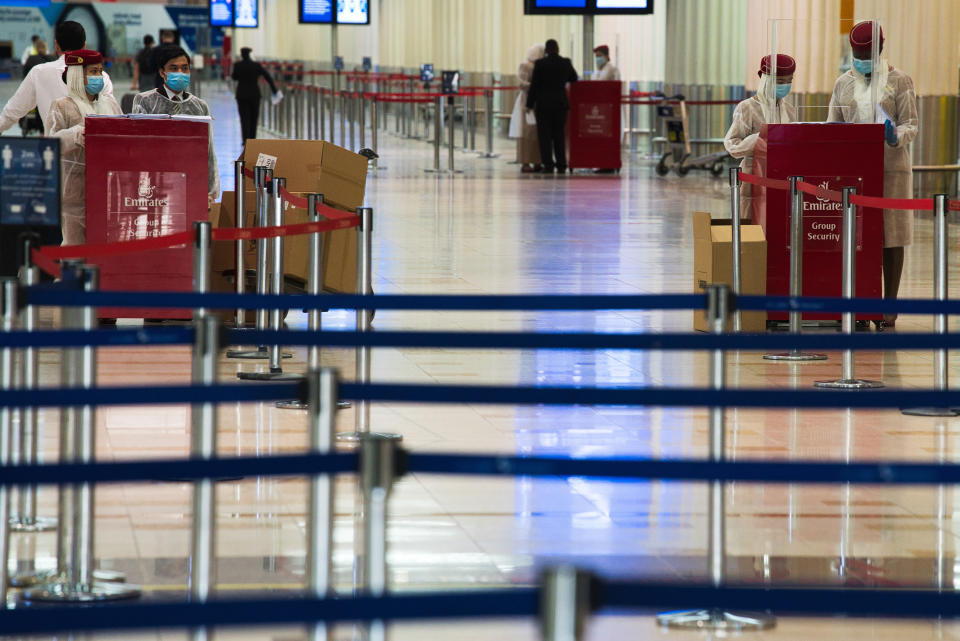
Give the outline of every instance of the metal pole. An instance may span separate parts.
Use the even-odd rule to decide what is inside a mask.
[[[294,137],[298,139],[302,138],[301,134],[302,116],[302,109],[303,105],[302,100],[302,91],[300,85],[293,85],[294,89],[294,104],[292,108],[294,117],[293,127],[292,128]]]
[[[210,292],[211,278],[211,223],[205,222],[194,222],[194,229],[195,235],[193,251],[193,291],[200,294],[206,294]],[[204,307],[199,307],[194,310],[194,318],[200,318],[209,314],[209,310]]]
[[[448,136],[448,172],[455,173],[455,115],[455,103],[454,96],[451,95],[447,96]]]
[[[245,163],[242,159],[235,162],[235,229],[242,229],[245,225],[245,178],[243,174]],[[239,295],[245,294],[245,248],[243,239],[238,239],[235,244],[235,292]],[[238,329],[245,327],[245,310],[239,307],[235,312],[235,325]]]
[[[306,573],[309,596],[316,598],[325,598],[333,592],[332,560],[335,505],[334,478],[328,474],[318,474],[311,477],[308,498],[307,553]],[[317,454],[329,454],[334,451],[335,415],[338,393],[337,372],[331,368],[317,369],[312,367],[307,374],[308,392],[310,446],[311,452]],[[330,641],[333,637],[333,626],[318,622],[310,627],[310,641]]]
[[[326,116],[326,102],[325,91],[322,87],[318,88],[319,112],[319,139],[326,141],[327,138],[326,133],[327,129]]]
[[[762,630],[775,626],[775,618],[768,615],[746,615],[729,612],[716,608],[682,612],[675,612],[658,615],[657,619],[660,626],[683,629],[730,630]],[[707,555],[709,580],[713,587],[723,587],[726,579],[725,556],[725,482],[717,480],[710,482],[708,488],[708,530]],[[731,290],[726,284],[707,285],[707,316],[710,333],[723,336],[727,330],[726,320],[729,312]],[[722,462],[725,458],[725,412],[723,407],[711,407],[709,411],[709,461]],[[726,352],[722,349],[710,351],[710,389],[723,391],[726,385]]]
[[[356,135],[357,107],[357,93],[351,93],[349,97],[348,104],[349,113],[348,118],[349,121],[350,145],[349,149],[353,151],[357,150],[356,143]]]
[[[12,531],[30,533],[48,531],[57,527],[57,518],[37,518],[37,505],[38,487],[34,485],[20,487],[18,497],[18,513],[11,523]],[[29,465],[38,463],[38,409],[34,407],[26,407],[15,410],[19,414],[20,424],[19,430],[20,460],[21,464]],[[31,255],[38,242],[36,235],[25,235],[22,240],[23,263],[20,267],[19,274],[20,287],[27,288],[35,286],[39,283],[39,270],[32,264]],[[29,346],[21,351],[20,386],[26,390],[35,389],[38,385],[39,369],[37,348]],[[24,304],[20,310],[20,330],[33,333],[37,326],[37,309],[34,305]]]
[[[341,147],[347,148],[346,129],[346,92],[340,92],[340,133]]]
[[[592,578],[589,573],[570,566],[561,566],[544,571],[540,581],[541,591],[539,619],[541,630],[540,638],[544,641],[582,641],[586,621],[591,609],[591,586]]]
[[[730,168],[731,202],[732,263],[732,291],[735,296],[739,296],[741,292],[742,277],[741,272],[741,250],[740,197],[740,187],[739,168]],[[742,332],[742,321],[740,309],[735,309],[733,318],[734,332]]]
[[[494,92],[490,90],[485,91],[486,103],[486,153],[481,157],[490,158],[494,158],[498,155],[493,153],[495,120],[494,117]]]
[[[368,434],[361,442],[360,471],[364,502],[364,568],[366,595],[376,597],[383,596],[387,593],[388,581],[387,552],[387,526],[389,494],[396,474],[397,440],[377,434]],[[382,641],[386,640],[385,625],[382,620],[369,621],[369,632],[368,641]]]
[[[213,568],[216,556],[215,547],[216,501],[214,480],[208,478],[195,481],[193,485],[191,531],[190,535],[189,598],[191,602],[204,603],[209,600],[214,583]],[[216,318],[210,315],[194,319],[195,337],[192,361],[192,377],[194,385],[211,385],[216,382],[217,364],[219,348],[218,323]],[[191,458],[206,460],[215,458],[217,449],[216,419],[217,413],[216,403],[197,403],[191,406]],[[206,639],[209,633],[206,628],[192,630],[193,639]]]
[[[120,573],[95,571],[95,491],[93,482],[83,482],[61,487],[61,511],[57,545],[57,571],[45,584],[26,590],[23,597],[29,601],[84,603],[129,599],[140,596],[140,588],[120,583],[124,577]],[[96,407],[91,404],[61,408],[61,432],[60,463],[93,464],[96,459]],[[86,346],[64,350],[62,369],[65,387],[92,389],[96,387],[96,347]],[[75,262],[63,266],[61,274],[64,283],[73,283],[87,292],[97,291],[99,283],[99,268]],[[97,308],[86,306],[63,311],[64,326],[69,329],[80,329],[91,333],[97,326]]]
[[[434,98],[434,138],[433,142],[434,148],[434,164],[433,169],[426,169],[426,173],[440,173],[440,141],[442,137],[442,97],[438,96]]]
[[[470,149],[475,152],[476,149],[476,120],[475,105],[476,101],[474,95],[470,95],[467,99],[469,111],[470,141]]]
[[[850,300],[855,299],[857,238],[856,229],[856,205],[851,202],[851,197],[857,193],[855,187],[842,187],[842,194],[842,298]],[[842,370],[840,379],[814,382],[815,387],[826,389],[873,389],[883,387],[883,383],[879,381],[857,379],[855,373],[855,361],[853,349],[843,349],[842,354]],[[852,336],[855,330],[855,312],[843,312],[842,317],[842,330],[845,335]]]
[[[356,149],[362,149],[366,147],[366,102],[361,93],[358,98],[359,118],[358,126],[359,130],[359,147]],[[374,130],[375,128],[375,117],[374,119]]]
[[[461,105],[462,119],[461,123],[462,143],[462,148],[467,151],[469,144],[468,108],[468,103],[469,97],[464,95]]]
[[[11,530],[10,515],[11,508],[9,487],[4,485],[0,487],[0,608],[6,609],[9,580],[8,562],[10,554],[10,534]],[[18,281],[13,278],[0,279],[0,332],[9,333],[16,329],[18,310]],[[11,408],[5,406],[0,408],[0,466],[6,467],[12,464],[12,437],[13,415]],[[14,350],[8,346],[0,349],[0,390],[8,392],[14,389]]]
[[[331,89],[329,93],[329,142],[334,144],[336,139],[336,119],[337,95],[334,89]]]
[[[283,295],[284,265],[284,241],[282,236],[277,236],[272,239],[272,293],[277,296]],[[272,188],[273,226],[279,227],[283,225],[283,219],[284,205],[282,193],[287,179],[275,177],[271,183]],[[282,373],[280,346],[275,344],[270,346],[270,373]],[[272,330],[281,331],[283,310],[278,308],[271,311]]]
[[[378,146],[378,139],[379,135],[378,130],[379,116],[379,112],[377,96],[375,94],[372,98],[371,107],[371,118],[373,125],[371,133],[371,143],[373,152],[377,152]],[[379,169],[378,164],[378,158],[375,157],[372,161],[372,166],[374,170]]]
[[[933,295],[936,300],[945,301],[949,299],[948,226],[947,220],[948,204],[948,194],[935,194],[934,202],[933,230],[934,234],[933,267]],[[949,387],[949,358],[947,348],[934,349],[934,365],[933,386],[935,391],[947,391]],[[960,415],[960,409],[952,408],[928,408],[912,408],[901,410],[904,415],[949,417]],[[948,316],[944,314],[934,315],[934,332],[943,335],[948,334]]]
[[[803,209],[804,197],[803,192],[799,190],[798,183],[803,181],[803,177],[797,176],[789,176],[791,211],[790,270],[790,296],[796,298],[803,296],[802,278],[803,264]],[[766,354],[762,357],[767,360],[797,362],[827,360],[827,355],[818,353],[804,353],[798,348],[793,348],[789,353]],[[789,314],[789,330],[791,335],[798,336],[802,333],[802,312],[798,310],[792,310]]]

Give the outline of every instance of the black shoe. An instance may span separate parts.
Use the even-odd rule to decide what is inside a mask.
[[[568,170],[567,166],[558,166],[556,171],[560,174],[565,174]]]
[[[554,172],[554,168],[545,166],[544,167],[540,169],[538,173],[545,174],[553,174]]]
[[[855,331],[869,331],[870,327],[870,322],[865,320],[857,320],[855,323]]]

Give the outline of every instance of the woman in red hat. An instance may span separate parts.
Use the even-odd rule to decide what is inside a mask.
[[[884,198],[913,198],[911,150],[910,146],[918,131],[918,118],[916,96],[912,79],[906,74],[890,65],[884,57],[873,58],[875,22],[865,21],[854,26],[849,35],[853,57],[852,68],[836,80],[830,103],[828,122],[879,123],[885,125],[884,174]],[[909,210],[883,210],[883,278],[885,298],[897,298],[904,262],[904,247],[912,243],[913,227],[913,212]],[[877,23],[876,28],[876,51],[881,54],[883,47],[883,31]],[[879,329],[894,326],[896,315],[887,315],[884,320],[877,323]]]
[[[84,127],[85,117],[89,115],[121,115],[121,108],[111,94],[102,94],[104,83],[102,57],[98,51],[77,50],[65,53],[66,69],[63,76],[68,88],[68,95],[55,100],[45,121],[50,124],[49,135],[60,138],[61,144],[61,168],[62,178],[61,221],[64,245],[76,245],[85,243],[85,166]]]
[[[777,54],[775,69],[771,55],[762,58],[758,74],[760,81],[756,94],[738,104],[734,111],[732,123],[724,139],[725,149],[735,158],[741,158],[741,172],[752,173],[753,153],[762,125],[769,123],[790,123],[796,120],[796,108],[785,100],[790,91],[796,67],[795,60],[786,54]],[[745,184],[741,201],[741,217],[749,214],[752,198],[752,191]]]

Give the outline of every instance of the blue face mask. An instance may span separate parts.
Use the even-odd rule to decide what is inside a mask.
[[[868,75],[872,73],[872,60],[861,60],[853,57],[852,63],[853,67],[860,73],[864,75]]]
[[[102,76],[87,76],[85,88],[87,92],[92,95],[97,95],[104,89],[104,80]]]
[[[190,85],[190,73],[174,72],[168,72],[166,75],[166,83],[169,88],[174,91],[177,92],[185,91]]]
[[[606,58],[601,56],[596,56],[595,59],[596,66],[599,70],[600,69],[604,66],[606,62]]]
[[[791,88],[791,84],[789,83],[787,84],[777,84],[775,93],[777,99],[782,99],[786,97],[790,92]]]

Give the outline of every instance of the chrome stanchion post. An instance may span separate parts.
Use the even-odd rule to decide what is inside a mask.
[[[10,514],[10,487],[3,484],[0,488],[0,609],[6,609],[9,580],[8,562],[10,554],[10,535],[11,531]],[[16,329],[18,310],[18,281],[13,278],[0,279],[0,332],[9,333]],[[0,407],[0,466],[8,466],[12,464],[12,446],[13,411],[8,406]],[[14,389],[14,349],[8,346],[0,349],[0,390],[8,392]]]
[[[245,167],[245,163],[242,159],[235,162],[235,229],[242,229],[245,225],[245,181],[243,173]],[[243,239],[238,239],[235,243],[235,292],[239,295],[245,294],[245,248]],[[235,312],[235,325],[238,329],[245,327],[245,310],[238,307]]]
[[[434,98],[434,138],[433,142],[434,148],[434,165],[432,169],[426,169],[426,173],[440,173],[440,143],[442,136],[442,110],[443,106],[442,97],[438,96]]]
[[[476,116],[475,111],[476,101],[474,95],[471,95],[466,98],[469,112],[470,146],[470,151],[476,151]]]
[[[379,134],[378,130],[379,114],[378,100],[376,95],[373,95],[370,108],[371,108],[371,118],[372,122],[371,139],[372,151],[377,152],[379,146],[378,144]],[[374,171],[381,169],[378,162],[378,157],[374,157],[372,160],[372,167]]]
[[[340,133],[341,147],[347,148],[346,117],[347,117],[346,110],[347,109],[346,96],[346,92],[340,92]]]
[[[214,583],[216,503],[214,479],[207,478],[194,481],[193,485],[191,530],[190,534],[189,597],[191,602],[204,603],[209,600]],[[194,319],[195,337],[192,361],[192,377],[194,385],[207,386],[216,384],[219,346],[219,328],[216,318],[208,315]],[[216,423],[217,411],[216,403],[202,402],[191,405],[191,459],[209,460],[216,457],[217,445]],[[208,630],[204,628],[191,631],[194,639],[206,639]]]
[[[739,168],[730,168],[731,202],[732,270],[731,277],[732,281],[731,288],[734,295],[738,297],[741,293],[742,276],[741,271],[742,248],[741,239],[740,206],[740,185]],[[741,312],[739,308],[734,311],[733,320],[733,332],[742,332],[742,323]]]
[[[447,115],[449,120],[448,125],[448,172],[454,174],[463,172],[455,169],[455,113],[456,113],[454,96],[450,94],[447,98],[448,109],[447,107]]]
[[[933,229],[934,233],[933,270],[933,280],[934,298],[939,301],[949,300],[948,225],[947,221],[948,201],[948,194],[935,194],[934,199]],[[934,351],[934,365],[933,386],[934,390],[944,392],[949,390],[948,361],[948,349],[939,348]],[[929,407],[927,408],[910,408],[902,410],[904,415],[943,417],[960,416],[960,409],[943,407],[939,408]],[[948,315],[938,313],[934,318],[934,332],[945,336],[948,332]]]
[[[803,263],[803,205],[804,199],[803,192],[799,190],[798,183],[803,181],[803,177],[797,176],[789,176],[791,207],[790,273],[790,296],[797,299],[803,295],[802,279]],[[798,348],[794,348],[789,353],[766,354],[762,357],[767,360],[795,362],[817,361],[826,360],[828,355],[817,353],[804,353]],[[792,336],[799,336],[802,331],[802,311],[793,309],[789,314],[789,331]]]
[[[364,501],[364,574],[366,595],[377,597],[386,595],[388,587],[387,544],[388,499],[393,482],[397,474],[397,440],[378,434],[367,434],[360,442],[360,470],[362,493]],[[384,641],[386,637],[385,623],[381,620],[373,620],[368,623],[368,641]]]
[[[327,127],[326,120],[326,101],[324,88],[318,88],[319,112],[319,136],[320,140],[326,141],[326,131]]]
[[[308,240],[308,257],[307,294],[313,296],[319,296],[322,292],[323,275],[322,264],[322,232],[310,233]],[[321,217],[317,209],[318,205],[323,203],[323,194],[307,194],[307,200],[308,222],[320,222]],[[317,345],[309,345],[308,350],[307,367],[309,372],[321,368],[321,348]],[[322,328],[321,317],[321,311],[312,305],[308,312],[308,331],[319,334]],[[283,409],[308,409],[308,405],[300,400],[286,400],[276,402],[276,407]]]
[[[57,527],[57,519],[37,516],[37,505],[38,487],[34,485],[20,487],[18,495],[18,508],[16,517],[11,522],[12,532],[40,532],[49,531]],[[38,409],[34,407],[25,407],[17,409],[20,424],[19,429],[20,463],[27,465],[38,464]],[[19,281],[22,288],[33,287],[39,283],[39,269],[32,264],[31,255],[39,240],[33,235],[27,235],[22,240],[23,262],[19,271]],[[29,345],[22,350],[20,368],[20,384],[23,389],[28,390],[37,388],[39,375],[38,349]],[[27,332],[37,331],[37,308],[33,305],[26,304],[21,307],[19,323],[20,329]]]
[[[211,279],[211,223],[205,222],[194,222],[193,271],[193,289],[195,293],[206,294],[210,293]],[[204,307],[199,307],[194,310],[194,317],[199,318],[205,316],[210,312]]]
[[[698,610],[666,613],[657,616],[658,624],[670,628],[733,631],[760,630],[769,629],[775,625],[775,618],[767,614],[744,614],[727,612],[717,607]],[[711,585],[716,588],[721,588],[726,584],[725,527],[725,481],[713,480],[708,485],[708,536],[707,549],[708,573]],[[725,285],[710,285],[706,287],[707,299],[707,317],[711,335],[721,336],[727,333],[726,321],[730,305],[730,289]],[[722,463],[725,459],[725,408],[716,406],[709,409],[709,461]],[[710,389],[720,391],[726,388],[726,350],[714,349],[710,357]]]
[[[493,150],[494,142],[494,128],[495,124],[494,109],[494,92],[491,90],[485,90],[486,106],[486,153],[481,156],[485,158],[495,158],[499,154],[494,154]]]
[[[271,381],[298,380],[303,377],[298,374],[284,373],[282,369],[282,358],[286,357],[277,343],[267,347],[269,372],[237,372],[237,378],[243,380]],[[283,236],[278,235],[271,238],[270,264],[270,293],[278,297],[283,295],[284,271],[284,245]],[[272,226],[279,227],[283,225],[284,203],[283,194],[287,179],[274,176],[268,185],[270,220]],[[283,322],[283,309],[278,307],[271,310],[269,316],[269,328],[276,332],[281,331]]]
[[[357,228],[358,232],[358,244],[357,295],[369,295],[373,294],[372,278],[372,242],[373,210],[369,208],[358,208],[357,213],[360,218],[360,224]],[[369,400],[361,399],[356,404],[354,432],[337,434],[339,441],[355,442],[370,432],[371,407]],[[356,348],[356,359],[355,380],[361,384],[367,384],[371,382],[372,352],[370,345],[361,345]],[[356,310],[356,331],[362,335],[370,332],[374,310],[365,308]],[[378,433],[378,436],[398,440],[402,439],[402,435],[389,433]]]
[[[541,593],[539,611],[540,637],[544,641],[581,641],[584,637],[585,625],[591,610],[591,589],[592,577],[590,573],[568,566],[562,566],[545,571],[540,577]]]
[[[468,96],[464,96],[461,103],[462,121],[461,119],[462,148],[465,152],[468,148],[469,142],[469,134],[467,118],[468,100],[469,100]]]
[[[856,206],[850,199],[856,192],[855,187],[842,187],[843,226],[842,231],[842,297],[847,300],[855,300],[857,235],[856,232]],[[846,389],[851,390],[880,388],[885,385],[880,381],[856,379],[854,351],[846,348],[842,352],[842,373],[840,379],[815,382],[814,387],[825,389]],[[855,329],[855,314],[851,311],[842,313],[842,327],[844,335],[853,336]]]
[[[325,598],[333,592],[332,564],[334,519],[335,510],[334,477],[329,474],[311,475],[308,498],[307,548],[306,578],[309,596],[316,598]],[[338,384],[336,371],[331,368],[317,369],[311,368],[307,374],[308,388],[307,402],[309,413],[310,451],[315,454],[330,454],[334,452],[335,412],[338,395]],[[333,637],[331,624],[317,623],[310,627],[309,641],[330,641]]]
[[[359,133],[359,147],[356,149],[362,149],[366,147],[366,102],[362,93],[357,98],[357,103],[359,111],[359,121],[358,125]]]
[[[95,571],[95,491],[93,482],[82,482],[70,485],[70,492],[61,494],[62,505],[69,502],[69,510],[61,513],[58,531],[58,571],[47,583],[23,591],[25,601],[88,603],[135,598],[141,595],[139,587],[122,584],[123,574],[106,571]],[[93,464],[96,459],[96,408],[92,404],[62,408],[61,437],[68,442],[60,447],[61,463]],[[96,348],[90,344],[82,347],[64,350],[63,368],[66,386],[88,390],[96,387]],[[95,292],[99,285],[99,269],[94,266],[81,267],[78,263],[66,267],[73,272],[64,276],[64,282],[75,278],[85,292]],[[96,307],[85,306],[65,314],[67,327],[91,332],[97,328]]]

